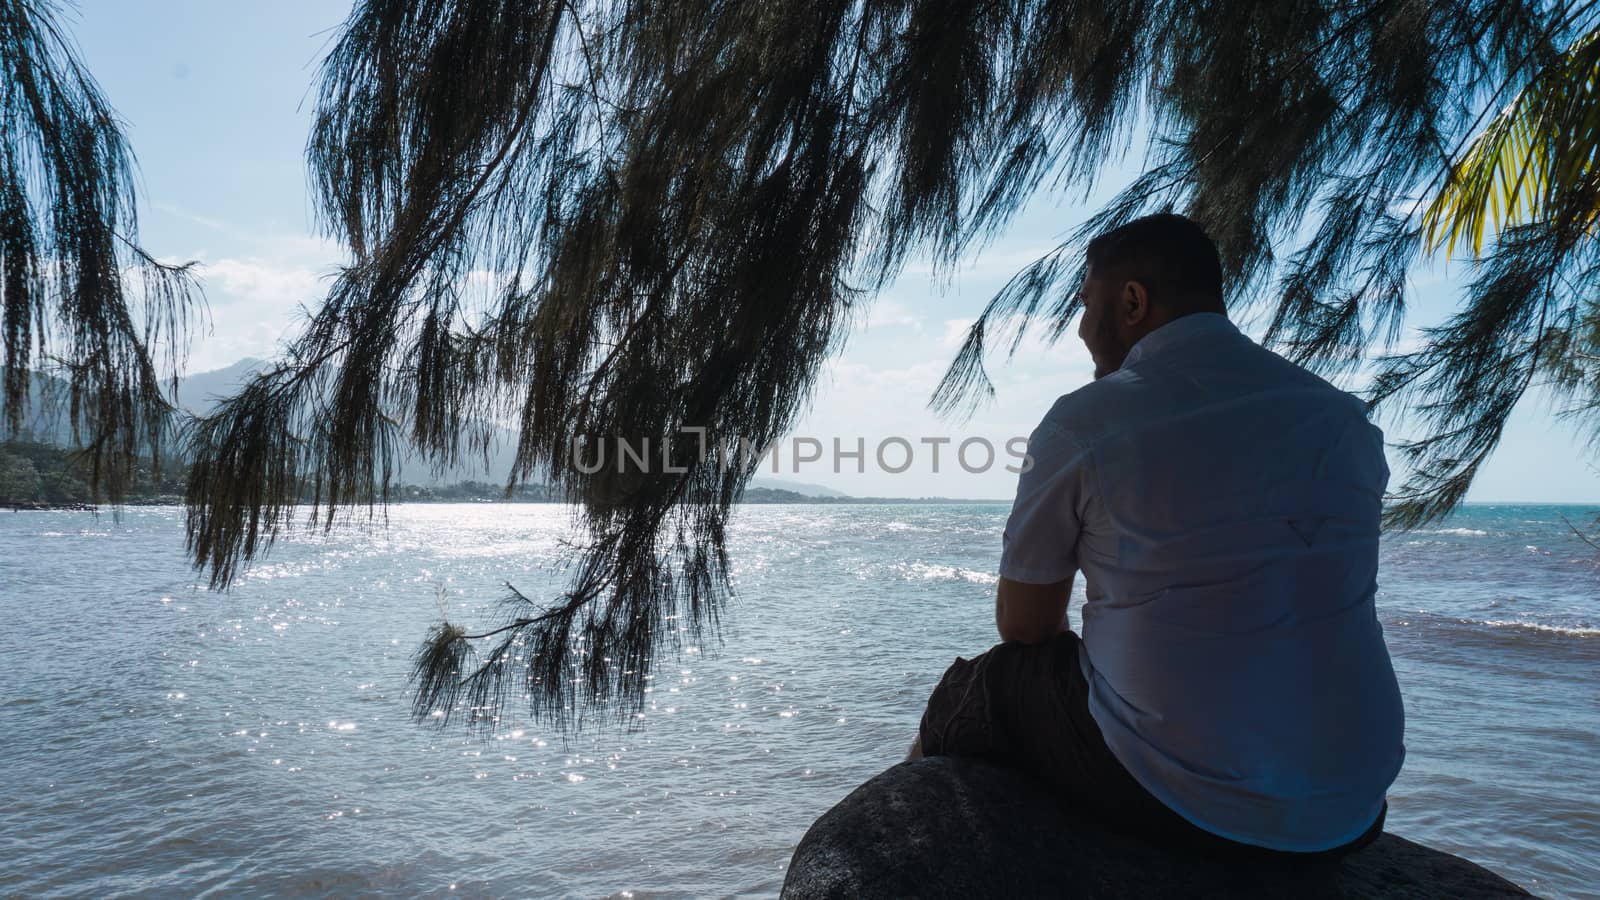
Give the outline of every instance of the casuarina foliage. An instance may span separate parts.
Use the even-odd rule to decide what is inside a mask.
[[[579,0],[362,0],[322,65],[308,159],[323,226],[352,256],[284,357],[190,429],[189,538],[194,561],[224,586],[293,522],[306,495],[321,521],[382,504],[407,446],[441,467],[480,457],[503,425],[518,436],[513,485],[538,478],[575,502],[583,539],[560,597],[507,596],[506,620],[480,633],[441,623],[417,657],[418,716],[494,726],[512,695],[529,697],[533,714],[564,722],[581,711],[633,712],[657,656],[713,627],[729,586],[724,529],[758,454],[792,427],[860,304],[918,255],[946,268],[979,248],[1040,192],[1082,198],[1129,153],[1143,154],[1139,175],[1057,248],[1025,268],[985,307],[931,401],[955,415],[992,394],[984,361],[1034,329],[1060,339],[1076,313],[1081,249],[1087,237],[1146,213],[1175,209],[1202,223],[1221,247],[1231,307],[1263,324],[1268,344],[1328,375],[1372,374],[1371,399],[1426,425],[1390,512],[1399,525],[1438,518],[1458,503],[1526,390],[1544,379],[1565,390],[1578,415],[1595,409],[1600,318],[1592,301],[1595,270],[1595,4],[1509,0],[1207,0],[882,0],[610,2]],[[1457,313],[1414,346],[1398,344],[1413,264],[1438,247],[1475,251]],[[621,441],[648,454],[598,456]],[[34,5],[4,0],[9,22]]]

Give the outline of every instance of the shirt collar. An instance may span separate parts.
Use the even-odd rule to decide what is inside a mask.
[[[1198,340],[1212,340],[1241,334],[1237,328],[1224,314],[1203,312],[1185,315],[1156,329],[1137,341],[1127,354],[1123,364],[1125,367],[1161,354],[1176,346]]]

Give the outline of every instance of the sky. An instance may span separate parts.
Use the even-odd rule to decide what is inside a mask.
[[[83,0],[67,20],[83,58],[121,118],[140,165],[140,222],[142,245],[161,258],[199,261],[211,325],[190,347],[189,373],[222,368],[243,358],[272,358],[319,301],[344,251],[319,233],[303,164],[318,63],[350,9],[347,3],[282,0],[273,3]],[[922,262],[912,262],[898,280],[859,310],[844,350],[827,364],[806,414],[763,471],[770,477],[822,485],[860,496],[1010,498],[1016,485],[1007,441],[1026,436],[1057,397],[1091,381],[1093,365],[1072,332],[1054,346],[1030,336],[1010,360],[988,360],[997,395],[965,423],[941,420],[926,403],[971,321],[1009,276],[1055,245],[1095,208],[1094,199],[1040,194],[999,238],[950,273],[935,274]],[[1480,474],[1468,499],[1481,502],[1600,502],[1600,472],[1578,434],[1556,418],[1547,397],[1531,395],[1514,415],[1496,455]],[[1415,270],[1408,332],[1443,319],[1451,309],[1467,266],[1437,263]],[[1408,434],[1406,422],[1384,421],[1391,438]],[[1400,461],[1391,454],[1392,487],[1399,484]]]

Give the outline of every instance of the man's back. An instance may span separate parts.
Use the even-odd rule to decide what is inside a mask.
[[[1170,323],[1139,341],[1118,371],[1061,399],[1045,418],[1030,447],[1037,467],[1022,478],[1000,572],[1010,579],[1043,584],[1083,570],[1089,599],[1083,611],[1084,673],[1090,685],[1089,709],[1114,754],[1145,788],[1189,821],[1230,840],[1287,850],[1321,850],[1351,840],[1372,824],[1403,758],[1401,702],[1374,608],[1379,510],[1387,476],[1380,436],[1359,401],[1248,341],[1220,314],[1195,314]],[[1071,547],[1047,547],[1052,533]]]

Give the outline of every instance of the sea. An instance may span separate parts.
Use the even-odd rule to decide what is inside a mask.
[[[947,663],[993,643],[992,604],[1004,503],[746,505],[735,512],[730,541],[736,589],[716,634],[658,661],[646,705],[631,727],[605,725],[566,734],[545,722],[511,718],[490,738],[412,723],[407,681],[412,653],[442,611],[461,624],[489,624],[508,583],[529,596],[551,596],[564,582],[573,526],[569,507],[534,504],[395,505],[380,519],[290,532],[228,592],[210,591],[185,560],[182,509],[140,506],[112,513],[0,511],[0,896],[300,896],[737,897],[776,895],[794,847],[813,821],[848,792],[905,755],[927,695]],[[1384,538],[1377,607],[1405,698],[1407,761],[1390,795],[1389,831],[1474,860],[1544,897],[1596,896],[1600,875],[1600,564],[1594,506],[1473,505],[1438,525]]]

